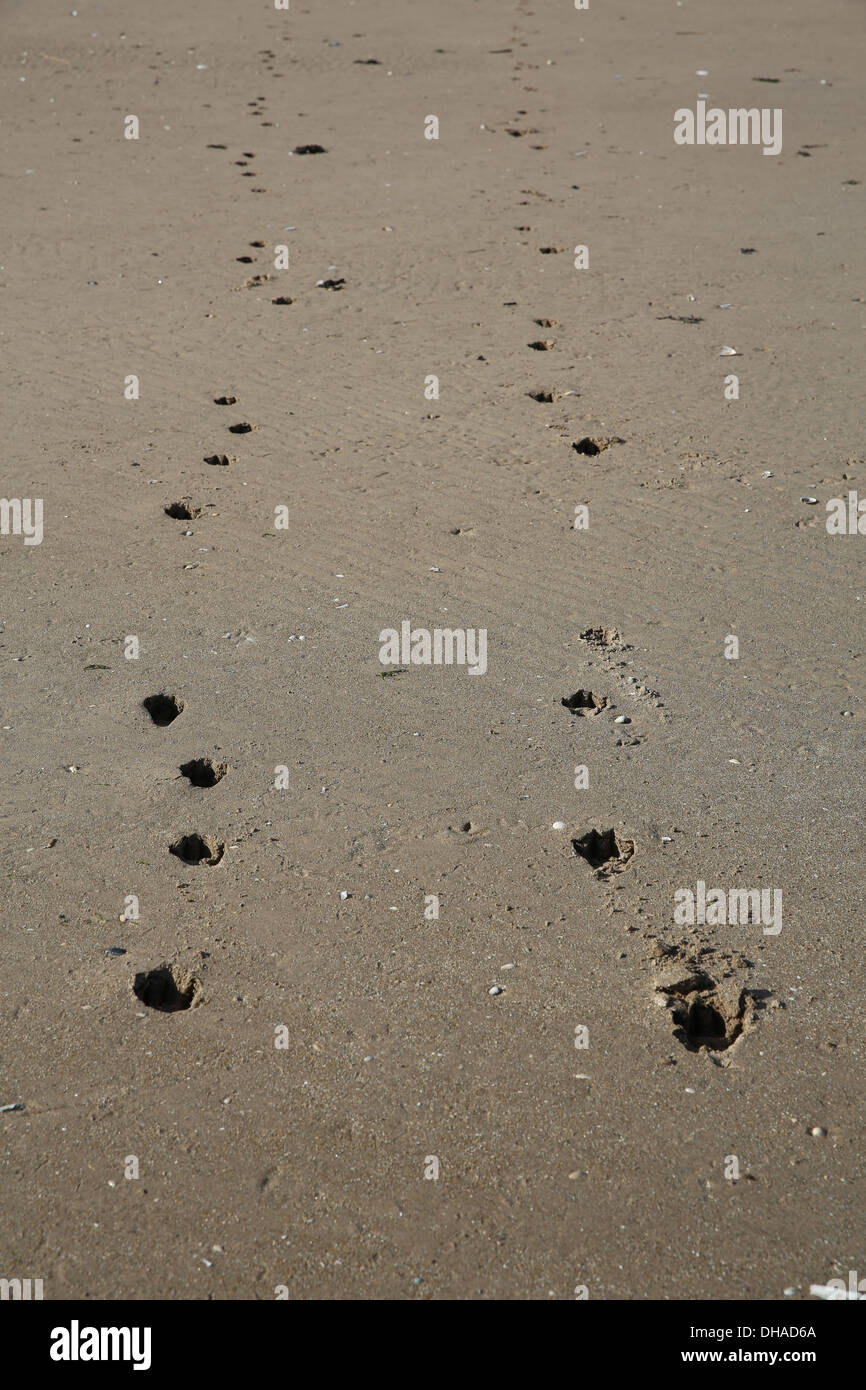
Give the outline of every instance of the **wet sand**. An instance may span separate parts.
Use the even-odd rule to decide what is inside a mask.
[[[827,503],[863,491],[863,22],[855,2],[641,4],[341,3],[78,4],[12,2],[2,16],[4,498],[43,499],[43,536],[0,535],[4,794],[2,1030],[2,1275],[43,1278],[46,1299],[417,1299],[798,1299],[863,1264],[861,931],[864,535],[829,533]],[[674,112],[697,104],[783,110],[782,149],[675,144]],[[431,660],[435,630],[486,635],[486,671]],[[406,624],[422,636],[383,665],[381,633]],[[744,889],[771,915],[732,924],[730,892]]]

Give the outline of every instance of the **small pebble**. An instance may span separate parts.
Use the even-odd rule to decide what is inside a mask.
[[[504,992],[501,986],[495,985],[489,989],[488,993],[493,996],[498,996]]]
[[[826,1137],[828,1133],[827,1128],[820,1126],[814,1126],[810,1128],[809,1133],[812,1137]]]
[[[807,504],[817,504],[818,500],[816,497],[808,496],[801,496],[800,501]]]
[[[624,715],[620,715],[614,719],[614,723],[619,724],[627,724],[631,723],[631,719],[629,717]]]
[[[349,892],[345,890],[342,890],[339,895],[341,900],[347,900],[350,896]]]
[[[762,478],[770,478],[774,476],[772,472],[768,470],[764,470],[761,475]]]
[[[565,822],[561,820],[556,820],[558,821],[553,822],[551,828],[555,830],[561,830],[565,829]]]
[[[740,355],[737,350],[729,346],[725,346],[721,349],[720,356]]]

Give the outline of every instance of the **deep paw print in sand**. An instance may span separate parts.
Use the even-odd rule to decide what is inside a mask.
[[[574,390],[564,390],[554,387],[549,388],[545,387],[540,387],[527,393],[531,399],[540,404],[554,404],[569,396],[576,396],[578,393]]]
[[[705,1055],[718,1066],[727,1066],[733,1058],[735,1045],[756,1026],[763,1011],[784,1008],[784,1004],[769,989],[744,987],[735,977],[754,963],[740,953],[725,952],[720,954],[709,947],[702,948],[696,956],[680,947],[661,947],[659,952],[660,966],[656,979],[654,994],[656,1004],[667,1011],[673,1025],[673,1035],[688,1052]],[[712,966],[713,974],[708,973],[707,964]]]
[[[160,1012],[177,1012],[193,1008],[201,999],[201,983],[199,979],[181,967],[172,964],[164,963],[157,968],[136,974],[133,983],[133,993],[145,1006]]]
[[[697,971],[677,981],[656,987],[660,1004],[669,1010],[674,1024],[674,1036],[688,1051],[717,1053],[727,1051],[743,1034],[747,1020],[747,1011],[751,998],[747,990],[741,988],[732,1000],[724,998],[716,981],[703,971]]]
[[[573,851],[576,856],[586,861],[599,877],[605,877],[623,871],[635,854],[635,841],[618,839],[613,828],[603,831],[592,828],[581,837],[571,840]]]
[[[185,703],[173,695],[161,693],[144,698],[143,706],[149,715],[153,723],[160,727],[165,727],[172,723],[183,711],[185,707]]]
[[[607,707],[608,702],[607,697],[599,695],[590,690],[581,689],[567,697],[562,697],[561,704],[576,716],[594,716]]]
[[[204,865],[213,866],[219,864],[225,853],[226,845],[207,836],[192,833],[182,837],[169,846],[170,852],[188,865]]]
[[[593,457],[598,455],[613,445],[624,444],[625,440],[619,437],[599,437],[587,436],[572,444],[573,449],[580,454]]]
[[[165,514],[173,519],[187,521],[196,519],[202,515],[203,508],[194,504],[188,499],[183,499],[172,503],[164,508]]]
[[[179,767],[179,772],[189,781],[192,786],[199,788],[209,788],[215,786],[225,776],[228,769],[226,763],[215,763],[209,758],[198,758],[188,761]]]

